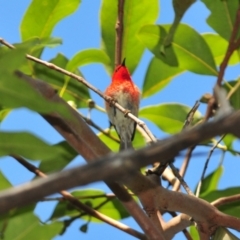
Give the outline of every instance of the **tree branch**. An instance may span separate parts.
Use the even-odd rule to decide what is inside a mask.
[[[114,155],[110,155],[104,158],[100,161],[90,163],[89,165],[68,170],[56,174],[50,175],[48,179],[41,179],[10,190],[3,191],[0,198],[0,213],[5,212],[15,207],[19,207],[40,199],[47,195],[54,193],[58,191],[100,180],[115,180],[120,181],[119,177],[123,175],[123,180],[129,188],[138,195],[141,201],[144,202],[145,198],[153,198],[157,208],[173,211],[183,212],[193,217],[195,221],[200,221],[202,228],[207,229],[217,223],[220,224],[224,217],[219,218],[213,217],[220,213],[208,203],[200,199],[180,193],[170,191],[154,184],[141,174],[135,171],[141,167],[156,161],[156,159],[160,159],[161,164],[166,164],[168,160],[175,156],[182,150],[216,135],[220,135],[229,132],[235,134],[239,137],[240,129],[239,123],[240,119],[240,111],[235,111],[225,116],[217,118],[210,122],[205,123],[198,126],[175,135],[143,149],[136,151],[127,151]],[[91,148],[93,152],[83,152],[84,156],[93,161],[93,156],[98,157],[104,155],[103,152],[106,151],[106,146],[100,142],[98,138],[89,130],[88,131],[80,125],[78,127],[83,138],[87,137],[83,145],[87,147],[86,142],[91,141]],[[238,219],[228,216],[227,227],[235,226],[238,230],[240,227],[240,223]],[[119,194],[126,203],[129,196]],[[71,117],[79,117],[74,109]],[[59,122],[64,121],[58,116],[54,116]],[[78,143],[78,151],[81,147],[81,139]],[[73,125],[69,123],[69,127],[75,129]],[[130,172],[132,177],[124,177],[128,175]],[[98,148],[93,146],[98,142]],[[71,134],[77,136],[76,131]],[[90,134],[89,139],[85,134]],[[85,124],[83,120],[79,120]],[[64,101],[59,98],[59,101]],[[101,151],[102,155],[98,153]],[[49,96],[47,92],[45,94]]]
[[[221,86],[221,84],[224,74],[226,68],[228,64],[228,62],[234,51],[238,49],[240,45],[240,38],[238,39],[236,39],[238,33],[240,28],[240,5],[239,5],[236,16],[235,22],[233,28],[233,30],[230,38],[228,47],[224,58],[221,64],[220,63],[220,68],[217,80],[216,85]]]
[[[122,223],[111,218],[88,206],[88,205],[84,204],[78,199],[73,196],[68,192],[64,190],[59,191],[59,192],[63,197],[66,200],[71,204],[78,210],[83,211],[92,216],[116,228],[135,237],[139,239],[146,240],[146,236],[139,232]],[[19,156],[12,155],[12,157],[31,172],[42,178],[47,178],[48,176],[41,171],[36,167],[21,157]]]
[[[122,49],[123,31],[123,25],[124,7],[124,1],[126,0],[118,0],[118,15],[115,28],[116,32],[115,50],[115,66],[121,65],[120,64],[122,60]]]
[[[29,77],[18,71],[16,74],[21,78],[29,83],[33,87],[39,91],[42,95],[50,101],[65,105],[65,106],[69,111],[69,117],[67,118],[62,117],[55,113],[42,116],[68,141],[68,142],[85,160],[89,162],[96,161],[100,156],[104,156],[110,152],[109,148],[100,141],[88,126],[75,109],[71,108],[66,102],[57,95],[53,88],[46,83],[39,80],[35,80]],[[150,236],[150,239],[158,239],[162,235],[153,225],[136,202],[128,193],[125,188],[114,182],[105,181],[108,186],[115,194],[122,203],[127,210],[133,217],[141,227],[148,237]],[[63,187],[62,189],[67,189]]]

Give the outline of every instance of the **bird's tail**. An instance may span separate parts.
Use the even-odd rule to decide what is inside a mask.
[[[120,141],[120,146],[119,151],[122,151],[128,149],[133,149],[132,141],[131,140],[129,141]]]

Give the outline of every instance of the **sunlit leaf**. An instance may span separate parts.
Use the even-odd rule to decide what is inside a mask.
[[[207,20],[207,22],[217,33],[228,41],[229,41],[233,28],[239,3],[239,1],[238,0],[224,1],[201,0],[206,6],[210,11],[211,13]]]
[[[196,240],[200,240],[198,232],[195,226],[190,226],[190,234],[192,238],[192,239]]]
[[[171,45],[165,49],[165,54],[163,55],[160,51],[163,41],[166,36],[167,32],[169,31],[170,25],[147,25],[141,28],[138,34],[139,38],[144,44],[155,56],[163,61],[167,64],[171,66],[177,66],[184,70],[188,70],[196,73],[210,75],[217,75],[217,72],[214,60],[211,52],[208,46],[201,35],[189,26],[181,23],[178,27]]]
[[[112,198],[107,197],[103,191],[99,190],[92,189],[88,189],[86,190],[81,190],[75,191],[71,193],[74,197],[78,198],[81,202],[87,205],[92,208],[94,208],[100,212],[116,220],[119,220],[125,218],[129,216],[129,214],[121,204],[117,198]],[[56,207],[50,219],[55,219],[60,218],[66,216],[76,216],[80,212],[77,210],[71,205],[67,202],[59,202]],[[89,220],[89,214],[88,216],[87,214],[82,216],[83,219],[88,220]],[[90,221],[97,222],[101,222],[97,219],[92,217]]]
[[[204,179],[202,183],[200,195],[201,197],[208,193],[212,191],[217,190],[218,184],[221,177],[223,173],[223,167],[221,166],[219,166],[216,170],[206,177]]]
[[[11,111],[11,109],[7,108],[8,109],[2,108],[0,106],[0,123],[6,118]]]
[[[159,1],[157,0],[147,1],[149,0],[142,0],[141,3],[137,0],[132,0],[130,1],[125,1],[124,6],[124,26],[123,33],[122,54],[122,58],[126,57],[126,62],[129,69],[131,73],[132,73],[138,64],[143,53],[144,47],[137,37],[137,34],[141,27],[147,24],[152,24],[156,21],[159,11]],[[117,17],[117,9],[118,5],[117,1],[104,0],[102,4],[101,13],[101,30],[104,47],[105,50],[111,60],[111,65],[112,71],[114,68],[115,59],[114,61],[115,52],[115,28]]]
[[[47,1],[37,0],[33,0],[30,5],[25,14],[22,21],[20,29],[21,29],[21,35],[23,40],[26,40],[32,37],[39,37],[41,38],[50,36],[53,29],[57,23],[65,17],[76,11],[80,3],[80,0],[70,0],[72,1],[64,0],[55,0]]]
[[[212,53],[215,60],[216,65],[220,65],[222,62],[226,54],[227,48],[229,43],[223,38],[219,35],[211,33],[206,33],[202,35],[204,39],[208,45],[211,50]],[[239,62],[239,58],[236,50],[232,55],[228,63],[228,65],[233,65],[238,63]]]
[[[98,135],[102,142],[104,142],[112,151],[117,152],[119,151],[119,143],[105,135],[106,134],[100,133]],[[145,145],[145,141],[142,135],[136,130],[135,136],[133,142],[133,146],[136,150],[137,149],[144,146]],[[117,135],[116,131],[112,128],[110,131],[109,129],[105,130],[105,131],[109,132],[111,136],[115,138],[115,139],[119,141],[118,135]]]
[[[237,141],[237,137],[235,137],[235,136],[231,134],[227,134],[223,139],[224,144],[226,145],[227,151],[228,151],[234,155],[239,155],[239,153],[240,151],[236,151],[233,147],[233,144],[236,139]]]
[[[141,117],[149,120],[156,124],[162,131],[172,134],[179,132],[180,132],[183,127],[184,123],[186,119],[187,115],[191,109],[191,108],[187,107],[187,106],[176,103],[167,103],[163,104],[150,106],[145,107],[140,110],[139,115]],[[195,114],[194,118],[200,118],[201,114],[197,111]]]
[[[222,86],[228,91],[228,95],[230,92],[231,94],[230,100],[229,98],[231,104],[236,110],[240,109],[240,86],[239,82],[240,80],[236,81],[231,81],[226,84],[226,83]],[[229,89],[229,86],[231,86],[231,89]]]
[[[153,57],[148,67],[144,81],[142,92],[142,96],[143,98],[148,97],[160,91],[170,83],[173,79],[175,77],[185,71],[183,70],[178,67],[169,66],[159,59],[155,57]]]
[[[240,193],[240,188],[238,187],[231,187],[233,188],[229,188],[222,190],[217,190],[206,193],[208,194],[200,195],[200,197],[209,202],[212,202],[220,198],[225,197],[232,196]],[[228,204],[225,204],[218,207],[219,210],[225,213],[239,218],[240,216],[240,207],[239,203],[235,201]]]
[[[0,186],[0,190],[4,190],[13,186],[11,184],[1,171],[0,172],[0,184],[1,182]]]

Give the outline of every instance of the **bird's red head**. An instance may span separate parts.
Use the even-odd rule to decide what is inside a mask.
[[[131,81],[131,77],[129,72],[126,66],[125,65],[125,57],[124,59],[121,65],[120,65],[116,67],[112,77],[112,80],[127,80]]]

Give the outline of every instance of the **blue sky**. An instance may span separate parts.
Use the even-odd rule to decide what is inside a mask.
[[[99,48],[101,44],[99,22],[99,12],[101,0],[83,0],[77,12],[60,22],[56,27],[52,35],[63,39],[63,45],[55,48],[45,50],[42,59],[49,60],[60,52],[69,58],[73,57],[76,52],[89,48]],[[184,73],[172,81],[169,86],[159,93],[141,102],[141,106],[166,102],[179,102],[191,106],[206,92],[211,92],[216,80],[215,77],[203,77],[199,75],[191,73]],[[0,126],[0,130],[11,131],[29,131],[40,137],[46,141],[52,143],[56,143],[62,140],[62,137],[54,130],[37,114],[24,109],[18,109],[11,112],[7,118]],[[0,32],[0,36],[11,43],[21,42],[19,27],[23,15],[31,1],[29,0],[10,0],[8,1],[0,0],[1,5],[0,12],[0,19],[1,25]],[[76,239],[99,239],[99,235],[103,239],[133,239],[133,238],[105,224],[90,224],[88,233],[86,234],[79,232],[79,228],[84,222],[79,220],[74,223],[64,236],[55,237],[55,240]],[[14,186],[29,181],[34,176],[9,157],[0,158],[0,169]],[[191,8],[183,18],[183,22],[188,24],[201,33],[206,32],[212,32],[212,30],[204,21],[210,13],[201,2],[197,1]],[[224,175],[220,182],[219,188],[222,189],[231,186],[240,186],[240,180],[238,177],[240,166],[239,158],[234,158],[229,154],[227,154],[224,163]],[[80,68],[86,79],[101,90],[104,91],[110,81],[110,79],[102,65],[97,64],[93,64]],[[196,152],[204,153],[192,160],[185,180],[194,191],[194,189],[199,178],[209,149],[202,148]],[[144,55],[138,67],[133,76],[134,81],[141,88],[147,67],[152,55],[149,51],[145,51]],[[173,12],[170,1],[163,0],[161,3],[161,9],[158,23],[162,24],[169,23],[173,20]],[[36,213],[43,221],[47,219],[51,213],[48,211],[57,203],[40,203],[36,209]],[[108,127],[108,121],[105,115],[94,110],[92,113],[92,119],[97,120],[98,124],[104,128]],[[217,150],[210,162],[207,173],[211,172],[219,165],[221,153]],[[239,72],[239,67],[231,67],[226,73],[225,79],[235,79]],[[162,138],[167,136],[147,120],[146,122],[157,137]],[[87,188],[100,188],[107,192],[111,192],[102,182],[84,187]],[[98,96],[91,92],[92,99],[97,102],[98,105],[103,106],[103,100]],[[136,229],[140,229],[131,218],[122,221]],[[85,162],[78,156],[69,168]],[[179,167],[182,161],[182,157],[176,160],[176,165]],[[184,239],[181,233],[174,239]],[[201,106],[200,110],[204,115],[205,106]],[[239,142],[236,142],[235,147],[239,149]],[[80,110],[84,113],[88,112],[85,110]]]

